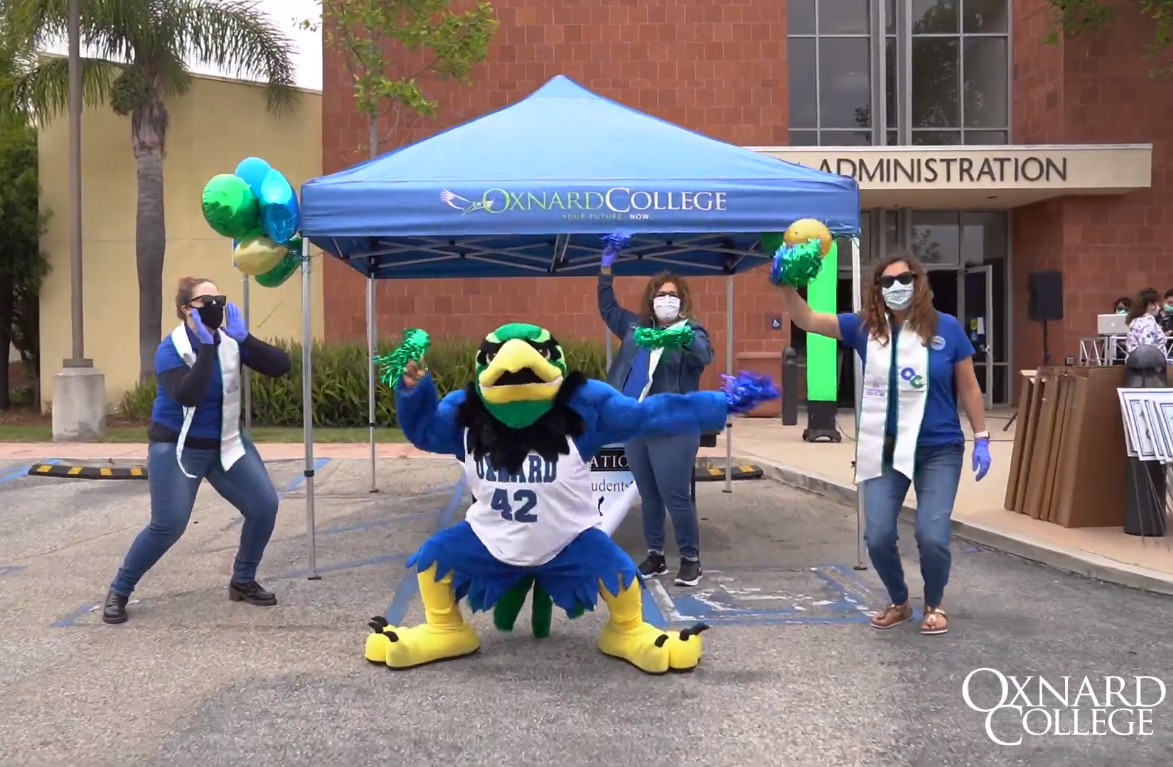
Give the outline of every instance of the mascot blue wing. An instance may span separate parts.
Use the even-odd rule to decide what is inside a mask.
[[[689,394],[661,394],[649,396],[642,401],[626,396],[607,384],[596,380],[588,380],[570,399],[569,406],[583,418],[587,431],[576,440],[576,446],[583,458],[593,457],[602,446],[625,442],[639,436],[697,433],[704,431],[721,431],[725,426],[727,411],[725,395],[721,392],[697,392]]]
[[[465,401],[466,392],[462,390],[453,391],[439,401],[434,381],[429,373],[412,389],[405,388],[401,380],[397,386],[396,407],[400,426],[409,442],[419,449],[432,453],[453,455],[459,460],[463,460],[465,455],[463,432],[457,421],[458,410]]]

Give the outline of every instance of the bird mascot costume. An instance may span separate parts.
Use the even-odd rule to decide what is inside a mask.
[[[492,609],[504,597],[515,600],[534,588],[535,634],[548,633],[549,615],[537,615],[543,605],[556,605],[572,618],[594,609],[600,596],[610,613],[598,639],[599,650],[651,674],[694,670],[702,656],[701,625],[669,633],[643,621],[640,581],[636,564],[599,526],[600,516],[591,486],[590,460],[605,445],[625,442],[637,436],[722,430],[728,414],[743,412],[779,395],[770,380],[746,373],[728,377],[723,391],[652,395],[641,401],[624,396],[607,384],[568,370],[562,348],[548,330],[529,324],[507,324],[489,334],[478,349],[475,382],[440,399],[433,380],[421,365],[427,335],[409,330],[396,372],[397,412],[406,438],[420,450],[454,456],[463,466],[473,499],[465,520],[430,537],[407,562],[417,573],[426,622],[414,627],[391,627],[381,618],[373,619],[365,650],[366,659],[398,670],[465,656],[480,650],[479,634],[462,616],[459,602],[465,599],[474,612]],[[497,619],[498,628],[511,629],[516,609]]]

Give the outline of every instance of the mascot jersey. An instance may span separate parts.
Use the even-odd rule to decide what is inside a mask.
[[[625,396],[608,385],[568,370],[561,347],[547,330],[531,325],[510,323],[486,336],[477,354],[475,381],[440,400],[430,374],[411,387],[400,381],[397,388],[397,413],[406,437],[418,448],[461,460],[474,498],[465,520],[430,537],[407,562],[416,569],[426,623],[403,629],[374,618],[366,647],[367,660],[402,669],[471,654],[481,648],[476,630],[464,621],[458,602],[466,600],[474,611],[491,609],[503,595],[533,582],[536,611],[538,589],[571,616],[593,609],[601,597],[611,613],[598,638],[599,649],[650,674],[692,670],[700,660],[702,625],[668,633],[644,622],[636,563],[599,527],[600,518],[591,489],[590,460],[604,445],[625,442],[637,436],[723,430],[730,407],[743,407],[725,392],[653,395],[641,401]]]

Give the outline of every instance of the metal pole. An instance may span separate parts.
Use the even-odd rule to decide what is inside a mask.
[[[726,366],[728,375],[735,375],[734,368],[734,321],[733,317],[734,303],[734,289],[733,276],[729,275],[727,279],[726,294]],[[733,424],[732,418],[728,416],[726,426],[726,458],[725,487],[723,492],[732,494],[732,435],[731,431]]]
[[[613,336],[608,328],[605,332],[606,366],[609,373],[613,358]]]
[[[862,308],[861,251],[859,237],[852,237],[852,302],[853,312],[859,313]],[[865,519],[862,488],[857,485],[857,559],[856,570],[866,570],[866,543],[864,537]],[[858,354],[853,353],[854,361],[854,394],[856,427],[855,432],[856,444],[858,453],[859,420],[862,404],[863,380],[863,368]]]
[[[82,79],[80,51],[80,0],[70,0],[68,8],[67,34],[68,40],[69,177],[71,209],[71,231],[70,240],[72,367],[91,367],[93,363],[85,359],[84,340],[84,313],[82,241],[82,173],[81,128],[83,104]]]
[[[305,449],[304,484],[306,491],[307,532],[309,548],[309,579],[316,580],[320,578],[317,571],[314,484],[312,376],[312,356],[313,340],[312,317],[312,265],[309,255],[309,239],[303,239],[302,263],[303,344],[302,348],[303,404],[303,436]]]
[[[378,493],[376,477],[376,386],[377,388],[375,358],[377,351],[376,286],[375,277],[371,276],[367,282],[367,319],[368,363],[368,420],[370,451],[370,493]]]
[[[251,430],[252,422],[251,369],[243,365],[243,374],[242,389],[244,400],[244,429],[246,436]],[[242,281],[242,311],[246,326],[251,329],[249,321],[250,315],[250,277],[244,273]]]

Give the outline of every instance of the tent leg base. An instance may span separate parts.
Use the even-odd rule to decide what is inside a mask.
[[[314,581],[318,581],[322,580],[322,576],[320,575],[312,575],[307,577],[307,580]]]
[[[867,571],[869,568],[865,565],[860,565],[856,564],[858,565],[853,566],[853,570],[856,571]]]

